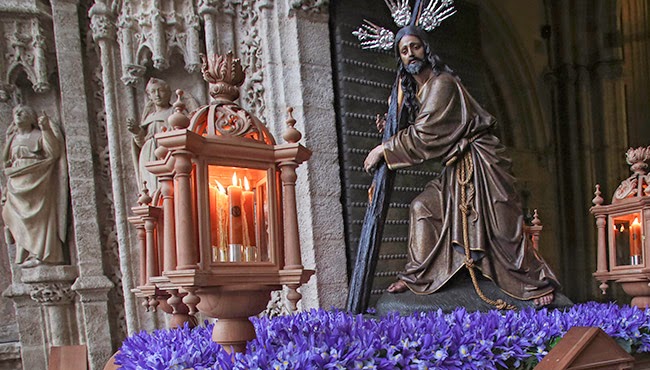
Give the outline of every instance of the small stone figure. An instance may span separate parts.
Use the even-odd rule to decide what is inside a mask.
[[[6,243],[16,245],[16,263],[24,267],[32,267],[42,263],[49,264],[59,264],[64,262],[63,245],[66,239],[68,199],[68,185],[64,138],[59,127],[51,123],[48,117],[44,115],[38,118],[31,106],[19,105],[13,109],[13,121],[7,131],[7,137],[3,152],[4,173],[7,181],[2,200],[2,216],[6,226]]]
[[[170,102],[172,92],[167,82],[161,79],[151,78],[146,86],[147,102],[143,111],[141,123],[139,125],[132,119],[127,120],[128,130],[133,134],[134,150],[134,162],[138,176],[138,183],[142,184],[145,180],[152,191],[158,187],[158,183],[156,177],[149,172],[145,167],[147,163],[157,159],[154,153],[157,146],[154,136],[166,130],[170,130],[171,128],[167,121],[168,117],[174,112],[173,106]]]

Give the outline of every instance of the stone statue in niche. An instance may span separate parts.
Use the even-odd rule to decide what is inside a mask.
[[[68,200],[68,180],[64,138],[60,128],[45,115],[39,117],[31,107],[20,104],[13,109],[13,120],[7,131],[6,142],[2,154],[6,184],[2,196],[2,216],[6,226],[5,235],[7,244],[16,244],[16,263],[25,268],[43,264],[59,264],[64,262],[63,245],[66,240]]]
[[[174,111],[173,107],[170,101],[172,95],[172,91],[168,83],[164,80],[156,78],[151,78],[146,85],[146,101],[141,120],[139,124],[133,119],[127,119],[127,128],[133,135],[133,156],[134,164],[137,172],[139,188],[146,181],[148,188],[152,191],[159,187],[156,177],[147,170],[145,165],[149,162],[157,159],[154,152],[157,147],[156,141],[154,135],[171,129],[171,125],[168,124],[167,119]],[[184,94],[183,99],[188,111],[198,106],[197,102],[188,94]]]
[[[156,159],[154,152],[157,147],[154,135],[163,131],[171,128],[166,119],[173,113],[173,107],[170,102],[172,92],[167,82],[161,79],[151,78],[146,85],[146,94],[147,100],[143,112],[141,121],[138,125],[133,118],[127,121],[128,129],[133,135],[134,163],[137,172],[139,187],[145,180],[149,189],[153,189],[157,188],[157,182],[156,177],[145,168],[145,164]]]

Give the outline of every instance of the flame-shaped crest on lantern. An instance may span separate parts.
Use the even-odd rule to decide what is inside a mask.
[[[205,80],[211,84],[210,91],[211,97],[216,100],[222,100],[235,101],[239,96],[239,92],[238,87],[243,84],[245,77],[245,72],[242,66],[239,58],[235,58],[231,50],[225,55],[214,55],[211,57],[201,56],[203,61],[202,68],[202,73]]]
[[[646,169],[648,168],[648,164],[646,163],[650,158],[650,147],[640,147],[638,148],[630,148],[626,153],[626,160],[629,165],[631,165],[631,170],[636,173],[646,174]]]
[[[647,161],[650,159],[650,146],[646,147],[630,148],[626,153],[626,161],[631,167],[633,175],[621,182],[614,194],[613,203],[630,197],[635,197],[650,196],[650,174],[647,173],[648,165]]]
[[[275,145],[275,141],[264,124],[256,117],[234,102],[240,95],[239,88],[243,83],[245,78],[245,68],[243,68],[239,59],[234,57],[231,51],[224,55],[202,56],[203,62],[202,73],[204,78],[210,85],[210,94],[213,99],[210,104],[199,107],[193,113],[189,126],[190,130],[204,136],[235,137],[249,139],[271,145]]]

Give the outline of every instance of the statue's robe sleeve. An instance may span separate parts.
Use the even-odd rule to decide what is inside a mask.
[[[384,155],[389,168],[396,169],[419,164],[427,160],[441,160],[445,166],[438,177],[427,186],[423,194],[442,203],[431,209],[440,209],[443,215],[429,215],[425,212],[415,218],[411,217],[411,222],[419,222],[430,217],[436,220],[435,231],[428,234],[413,232],[409,239],[410,256],[423,256],[416,261],[411,258],[407,264],[406,273],[400,276],[415,293],[425,294],[435,292],[463,267],[464,253],[460,186],[456,178],[456,170],[462,156],[468,153],[472,159],[472,188],[468,192],[471,204],[469,228],[469,248],[483,275],[495,281],[503,291],[519,299],[531,299],[547,294],[559,285],[549,267],[532,248],[523,234],[523,214],[514,184],[515,180],[510,171],[510,161],[502,155],[504,148],[489,129],[495,124],[494,118],[481,108],[456,78],[445,72],[433,77],[419,89],[418,96],[421,107],[414,124],[400,131],[384,143]]]
[[[461,95],[455,80],[451,75],[442,74],[434,77],[420,89],[418,96],[420,100],[421,108],[414,124],[400,131],[389,140],[384,143],[384,153],[386,161],[390,169],[397,169],[418,164],[430,159],[440,159],[446,155],[465,133],[466,127],[458,123],[465,121],[468,113],[466,109],[461,109],[464,104],[460,104]]]

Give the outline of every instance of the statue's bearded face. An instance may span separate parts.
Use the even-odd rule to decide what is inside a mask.
[[[425,49],[422,40],[418,37],[414,35],[406,35],[399,41],[398,48],[400,55],[401,62],[407,71],[412,74],[418,74],[426,66],[427,62],[425,55]]]

